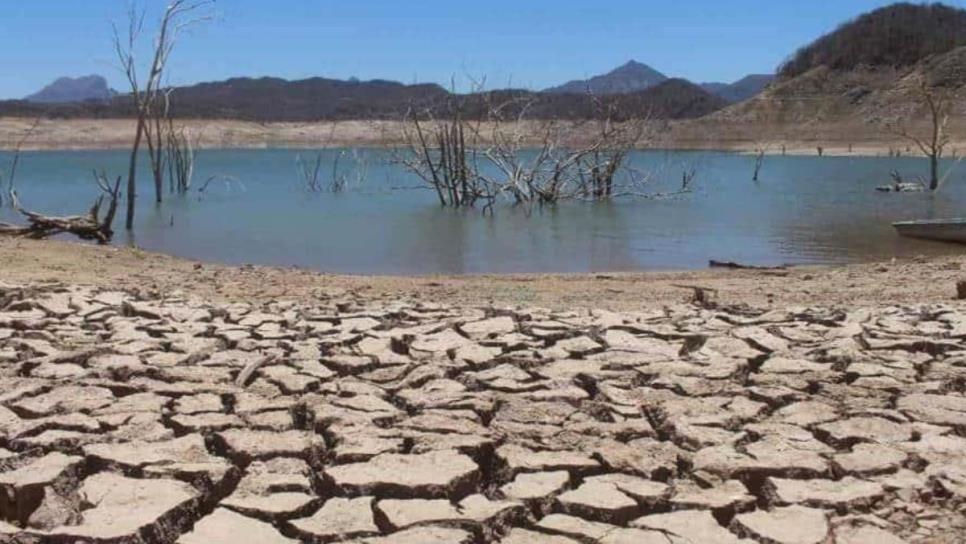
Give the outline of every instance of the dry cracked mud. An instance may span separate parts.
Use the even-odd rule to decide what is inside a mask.
[[[847,309],[804,307],[765,310],[684,305],[621,313],[602,311],[556,312],[534,308],[476,308],[347,297],[303,303],[215,304],[180,294],[163,299],[89,287],[40,284],[0,286],[0,543],[210,543],[354,542],[371,544],[526,543],[538,544],[825,543],[964,542],[966,525],[966,305],[944,304]]]

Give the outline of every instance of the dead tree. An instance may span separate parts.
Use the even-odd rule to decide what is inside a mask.
[[[630,196],[649,198],[668,195],[649,194],[644,186],[650,179],[649,173],[636,171],[629,165],[628,157],[632,151],[650,142],[657,126],[646,116],[634,119],[624,118],[611,101],[591,98],[593,113],[583,120],[546,119],[531,114],[536,99],[529,95],[510,96],[477,91],[474,95],[473,109],[465,108],[459,98],[441,108],[407,112],[404,133],[405,148],[399,161],[435,191],[441,207],[471,207],[482,201],[484,212],[492,211],[496,200],[504,199],[529,211],[535,206],[551,205],[568,200],[601,201]],[[689,191],[690,178],[686,173],[680,193]]]
[[[442,110],[443,118],[430,109],[420,111],[410,108],[405,115],[403,134],[405,149],[397,156],[397,160],[434,190],[442,207],[473,207],[481,198],[488,203],[493,197],[485,185],[477,166],[480,120],[471,121],[464,115],[462,100],[458,98]]]
[[[142,81],[138,74],[135,50],[143,30],[145,15],[132,8],[128,13],[127,30],[124,38],[118,29],[114,26],[114,49],[121,68],[130,86],[136,117],[136,127],[129,162],[127,185],[127,214],[125,225],[128,230],[133,228],[135,212],[137,160],[142,141],[146,141],[154,177],[156,199],[159,203],[162,198],[163,172],[163,142],[160,129],[163,117],[167,115],[168,104],[162,82],[170,56],[179,35],[188,26],[203,20],[208,17],[189,18],[203,6],[212,4],[214,0],[203,0],[192,2],[185,0],[173,0],[166,8],[161,18],[154,44],[152,59],[146,78]]]
[[[631,169],[626,164],[629,153],[643,144],[649,143],[653,126],[648,116],[635,119],[620,119],[620,112],[611,104],[606,104],[594,96],[594,109],[596,118],[591,121],[595,126],[594,139],[591,145],[578,152],[574,159],[578,168],[577,172],[582,196],[597,200],[606,200],[615,196],[619,189],[627,190],[629,187],[619,187],[621,180],[617,179],[623,174],[632,175]],[[647,177],[638,175],[639,179]]]
[[[762,168],[766,152],[767,152],[767,146],[763,145],[756,145],[755,150],[755,159],[753,175],[752,179],[755,183],[759,181],[759,176],[761,168]]]
[[[329,191],[336,193],[341,192],[348,188],[350,184],[357,186],[361,185],[367,177],[369,165],[366,157],[362,156],[357,148],[350,151],[344,150],[339,150],[336,155],[333,161]],[[352,166],[348,170],[342,167],[346,158],[350,160]]]
[[[695,177],[697,173],[697,169],[694,167],[690,167],[683,170],[682,174],[681,189],[682,192],[690,192],[691,186]]]
[[[168,172],[169,192],[185,195],[191,187],[194,172],[195,154],[191,141],[191,137],[185,129],[176,129],[172,117],[167,117],[167,127],[164,132],[164,140],[165,162]]]
[[[323,189],[320,179],[320,173],[323,160],[323,153],[320,151],[315,154],[313,163],[306,162],[299,153],[296,156],[296,169],[302,179],[303,187],[310,192],[319,192]]]
[[[646,120],[617,120],[618,112],[612,104],[606,104],[597,97],[591,97],[593,101],[595,118],[591,120],[593,139],[590,145],[582,149],[577,149],[573,159],[577,167],[578,189],[584,197],[596,200],[606,200],[614,195],[616,178],[624,168],[628,153],[641,143],[646,125]]]
[[[93,205],[86,215],[68,216],[50,216],[27,210],[20,203],[15,190],[10,195],[12,207],[27,218],[27,226],[0,223],[0,235],[14,236],[41,239],[63,233],[68,233],[85,240],[92,240],[102,244],[109,243],[113,236],[113,223],[117,208],[120,192],[121,177],[119,176],[114,184],[110,184],[103,173],[99,174],[95,170],[95,179],[103,194],[96,199]],[[101,209],[107,196],[107,211],[101,217]]]
[[[594,109],[590,119],[580,122],[567,122],[554,119],[541,120],[527,119],[528,104],[490,106],[488,122],[489,134],[483,155],[504,177],[489,183],[499,188],[498,192],[510,195],[514,203],[528,206],[553,204],[567,200],[603,201],[622,196],[647,196],[643,187],[650,177],[645,173],[637,172],[628,166],[627,157],[631,151],[651,141],[653,125],[647,116],[635,119],[624,119],[612,105],[591,96]],[[517,113],[507,116],[502,115],[506,111]]]
[[[40,118],[35,118],[19,140],[15,144],[13,157],[10,163],[7,175],[7,187],[6,192],[10,205],[13,206],[15,199],[14,195],[15,189],[15,181],[20,159],[22,149],[24,145],[36,129],[40,122]],[[3,202],[3,195],[0,193],[0,206]],[[0,174],[0,186],[2,186],[2,174]]]
[[[602,169],[595,171],[582,160],[594,151],[596,143],[570,141],[575,133],[596,134],[593,130],[583,130],[583,123],[577,123],[581,128],[575,130],[571,123],[555,119],[528,119],[528,114],[533,103],[532,97],[498,103],[488,102],[486,106],[487,123],[486,147],[481,151],[489,166],[495,167],[497,174],[482,175],[495,194],[508,196],[513,204],[526,206],[528,212],[535,205],[546,205],[591,194],[591,186],[595,183],[603,187],[601,177],[606,175]]]
[[[900,123],[894,122],[888,125],[889,129],[898,136],[914,144],[929,161],[929,176],[928,187],[931,192],[940,188],[948,174],[940,176],[940,163],[950,139],[947,129],[951,104],[951,95],[938,87],[931,86],[925,77],[919,77],[915,89],[918,98],[926,109],[931,128],[925,136],[916,133]]]

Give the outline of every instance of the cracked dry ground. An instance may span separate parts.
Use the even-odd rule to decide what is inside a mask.
[[[458,308],[421,303],[344,298],[304,303],[214,305],[186,297],[157,298],[59,285],[0,286],[0,542],[218,543],[355,542],[374,544],[513,543],[824,543],[963,542],[966,531],[966,307],[949,305],[848,310],[805,308],[763,311],[682,306],[627,313]]]

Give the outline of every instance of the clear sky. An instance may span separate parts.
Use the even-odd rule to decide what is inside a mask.
[[[454,77],[486,75],[488,87],[507,85],[541,88],[604,72],[634,58],[665,73],[698,81],[731,81],[750,73],[770,72],[794,50],[850,18],[891,2],[874,0],[416,0],[219,0],[214,8],[215,20],[193,30],[179,42],[171,66],[170,83],[182,84],[223,79],[235,76],[323,77],[448,82]],[[125,88],[112,60],[110,21],[123,19],[127,0],[3,0],[0,15],[0,98],[18,98],[35,91],[58,76],[104,74],[115,88]],[[156,18],[166,0],[141,0],[140,5]],[[947,0],[948,4],[964,7],[965,0]]]

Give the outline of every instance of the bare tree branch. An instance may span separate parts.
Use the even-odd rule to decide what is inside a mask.
[[[14,207],[15,199],[14,193],[15,189],[15,181],[23,146],[33,134],[40,123],[41,118],[35,118],[15,145],[14,150],[14,154],[9,167],[7,183],[7,194],[10,205]],[[3,204],[3,197],[0,193],[0,204]],[[2,185],[2,175],[0,175],[0,185]]]
[[[126,37],[122,35],[115,23],[114,27],[114,48],[121,70],[128,80],[136,112],[137,122],[129,162],[127,188],[127,208],[126,229],[132,229],[135,216],[137,160],[142,141],[147,144],[154,181],[156,202],[162,201],[163,175],[166,157],[164,149],[165,141],[164,128],[165,120],[170,114],[170,88],[165,88],[162,84],[170,56],[181,33],[188,27],[210,19],[207,15],[192,17],[203,8],[214,4],[214,0],[189,1],[185,0],[173,0],[167,7],[162,15],[153,45],[153,53],[145,81],[139,79],[135,49],[144,28],[145,13],[132,7],[128,11]]]

